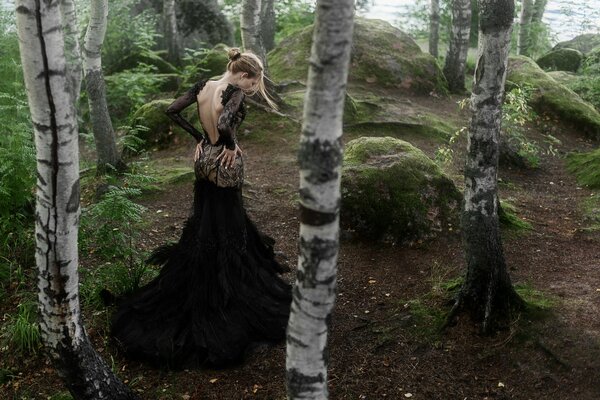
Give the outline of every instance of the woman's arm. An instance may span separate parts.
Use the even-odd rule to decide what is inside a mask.
[[[165,113],[175,122],[188,132],[199,142],[203,141],[204,135],[184,118],[180,114],[180,112],[192,104],[197,102],[197,96],[200,91],[204,87],[205,81],[202,81],[197,83],[184,94],[176,99],[173,103],[170,104]]]
[[[226,102],[217,122],[217,128],[219,132],[219,141],[224,144],[227,149],[232,150],[236,150],[236,144],[234,140],[234,131],[235,117],[244,99],[245,95],[241,89],[237,89],[229,98]]]

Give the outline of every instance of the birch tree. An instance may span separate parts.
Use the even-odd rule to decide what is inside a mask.
[[[430,5],[430,18],[429,41],[429,52],[433,57],[438,58],[439,31],[440,16],[439,9],[439,0],[431,0]]]
[[[135,397],[125,385],[115,377],[108,366],[93,349],[82,324],[78,293],[77,252],[78,221],[80,212],[79,197],[79,172],[77,118],[68,87],[63,34],[58,0],[16,0],[16,19],[22,65],[35,136],[37,168],[36,215],[36,262],[38,269],[38,293],[41,337],[52,361],[75,399],[134,399]]]
[[[471,98],[471,107],[472,115],[469,129],[467,155],[465,166],[464,206],[461,216],[462,229],[467,265],[465,281],[453,310],[451,316],[461,307],[470,311],[475,320],[482,323],[482,332],[489,333],[509,317],[512,310],[521,306],[522,301],[513,288],[506,266],[501,239],[498,218],[498,196],[497,183],[498,161],[498,148],[501,120],[501,108],[505,82],[514,8],[513,0],[479,0],[480,19],[479,32],[479,47],[474,86]]]
[[[535,2],[533,6],[532,17],[532,22],[535,23],[541,23],[545,10],[547,3],[548,0],[535,0]]]
[[[182,53],[182,49],[181,42],[177,26],[176,12],[175,5],[175,0],[164,0],[163,4],[164,38],[167,49],[167,57],[170,62],[176,65],[180,64]]]
[[[286,367],[288,399],[328,399],[327,366],[328,359],[327,340],[336,288],[337,259],[339,246],[339,217],[341,170],[343,153],[342,142],[342,121],[353,29],[354,0],[317,0],[316,15],[304,107],[302,132],[299,154],[300,184],[300,229],[298,269],[287,333],[287,352]]]
[[[275,0],[261,0],[261,9],[261,39],[265,52],[272,50],[275,46],[276,16],[274,6]]]
[[[73,101],[74,106],[77,106],[81,90],[82,74],[82,63],[78,35],[78,23],[77,19],[76,6],[74,0],[60,0],[60,7],[63,24],[63,28],[65,44],[64,47],[65,51],[67,75],[67,79],[69,83],[69,88]]]
[[[258,56],[262,61],[266,71],[267,69],[266,51],[262,42],[261,29],[261,22],[262,0],[243,0],[241,14],[240,23],[242,43],[243,48],[252,52]]]
[[[450,91],[454,93],[461,93],[465,91],[465,68],[468,51],[471,19],[471,4],[470,0],[452,0],[452,30],[447,53],[443,72],[447,80]]]
[[[533,0],[522,0],[521,6],[521,10],[519,20],[519,30],[517,40],[517,50],[518,54],[528,56],[530,53],[529,49],[530,43],[530,32],[532,19],[533,9]]]
[[[115,135],[109,115],[106,99],[106,87],[102,72],[101,57],[101,51],[106,31],[108,10],[108,0],[90,0],[90,18],[84,41],[84,65],[85,81],[93,133],[97,152],[97,174],[106,172],[108,165],[117,170],[124,170],[124,165],[117,150]]]

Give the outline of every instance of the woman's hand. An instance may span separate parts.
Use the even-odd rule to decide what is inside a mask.
[[[232,167],[235,162],[235,158],[239,155],[241,157],[243,153],[241,148],[236,144],[234,150],[230,150],[223,146],[223,151],[217,156],[217,160],[221,158],[221,165],[225,166],[225,169]]]
[[[203,150],[204,138],[202,141],[198,142],[198,143],[195,149],[193,161],[195,162],[199,159],[202,154]]]

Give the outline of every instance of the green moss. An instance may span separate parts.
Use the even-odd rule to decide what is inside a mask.
[[[245,120],[241,127],[238,137],[241,141],[249,140],[267,144],[270,143],[281,143],[282,140],[290,144],[290,146],[298,146],[301,128],[300,123],[289,118],[268,112],[258,108],[253,108],[249,110]]]
[[[433,139],[440,142],[445,142],[448,136],[448,131],[438,128],[417,123],[403,122],[391,122],[362,122],[346,126],[344,130],[351,138],[365,136],[390,136],[406,140],[417,138],[426,138]]]
[[[570,153],[567,157],[567,168],[570,172],[575,174],[579,184],[588,186],[592,188],[600,188],[600,148],[593,151],[585,153]]]
[[[556,81],[559,83],[568,87],[570,87],[569,85],[574,82],[578,78],[577,75],[571,72],[563,71],[549,71],[548,74],[550,76]]]
[[[578,50],[567,48],[559,48],[561,49],[554,50],[540,57],[536,62],[543,69],[549,71],[565,71],[576,72],[581,65],[583,58],[583,54]]]
[[[592,106],[581,99],[576,93],[557,82],[541,69],[529,58],[522,56],[512,56],[509,60],[509,72],[506,79],[519,85],[531,86],[534,90],[531,101],[533,109],[540,114],[545,113],[555,115],[563,121],[580,129],[589,137],[595,139],[600,139],[600,114]]]
[[[525,231],[533,229],[533,226],[528,222],[523,220],[517,216],[517,209],[514,205],[509,202],[505,200],[500,201],[501,206],[498,213],[499,221],[502,227],[502,228],[509,229],[513,231]]]
[[[447,92],[445,79],[435,59],[428,54],[422,52],[412,38],[385,21],[356,18],[355,23],[349,78],[349,82],[358,82],[378,86],[404,89],[415,93],[428,94],[432,91],[443,93]],[[277,81],[295,80],[306,81],[308,73],[308,61],[311,49],[313,26],[309,26],[285,38],[268,56],[271,76]]]
[[[589,197],[584,200],[582,204],[583,212],[583,219],[587,226],[582,229],[587,232],[600,232],[600,193],[595,192]]]
[[[540,291],[534,288],[528,283],[523,283],[521,284],[516,284],[514,287],[516,291],[522,299],[526,302],[528,307],[532,307],[541,310],[548,310],[556,305],[557,301],[554,297],[547,295]]]
[[[410,242],[434,236],[449,221],[455,222],[456,212],[461,199],[460,194],[450,179],[445,176],[436,164],[418,149],[406,142],[390,137],[362,137],[348,142],[345,150],[342,180],[342,220],[344,224],[360,233],[366,238],[388,240],[400,242]]]

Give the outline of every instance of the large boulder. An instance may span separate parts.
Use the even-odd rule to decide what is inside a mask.
[[[577,71],[581,65],[583,58],[583,54],[578,50],[567,48],[559,48],[544,55],[537,60],[537,64],[543,69],[547,71],[564,71],[577,72]]]
[[[160,99],[149,102],[136,110],[131,119],[131,126],[142,126],[146,128],[136,130],[136,136],[141,140],[140,149],[146,149],[154,147],[163,147],[175,141],[184,136],[189,134],[172,121],[165,113],[166,109],[175,99]],[[190,106],[181,113],[191,124],[199,125],[196,107]]]
[[[444,175],[440,168],[420,150],[405,141],[389,137],[361,137],[351,141],[346,145],[342,177],[342,199],[341,214],[342,224],[345,228],[354,230],[362,236],[369,239],[390,241],[397,243],[411,243],[433,237],[442,230],[455,229],[458,225],[457,217],[462,196],[450,179]]]
[[[385,21],[357,18],[355,22],[349,77],[349,82],[368,86],[399,88],[418,94],[427,94],[431,92],[445,93],[448,89],[445,79],[435,59],[430,55],[422,52],[420,48],[410,36]],[[290,35],[268,54],[269,67],[271,76],[276,81],[298,80],[305,82],[308,74],[308,61],[311,49],[313,26],[311,25]]]
[[[534,90],[531,101],[531,105],[535,111],[542,114],[546,113],[552,115],[582,131],[587,136],[593,139],[600,140],[600,115],[593,106],[583,100],[575,92],[560,84],[544,71],[530,58],[523,56],[511,56],[509,60],[507,80],[507,84],[513,83],[522,86],[531,86]]]
[[[596,47],[600,47],[600,34],[594,34],[590,33],[580,35],[568,41],[561,42],[554,46],[553,50],[564,48],[576,49],[577,50],[584,54],[586,54]]]

